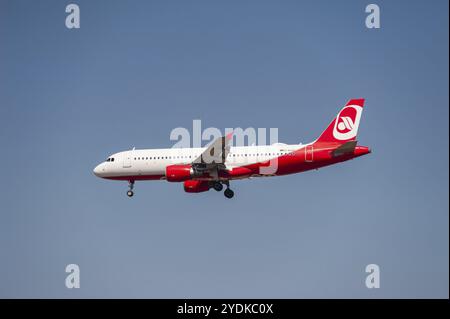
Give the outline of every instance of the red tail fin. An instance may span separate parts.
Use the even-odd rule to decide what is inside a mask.
[[[325,130],[315,142],[334,142],[343,143],[354,140],[356,139],[357,133],[364,104],[364,99],[352,99],[343,107],[336,117]]]

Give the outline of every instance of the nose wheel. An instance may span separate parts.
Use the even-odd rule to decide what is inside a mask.
[[[129,190],[127,191],[127,195],[128,197],[132,197],[134,194],[133,190],[134,186],[134,181],[129,181]]]

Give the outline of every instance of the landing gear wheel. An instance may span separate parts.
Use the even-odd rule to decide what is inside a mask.
[[[128,197],[132,197],[134,194],[133,190],[134,186],[134,181],[129,181],[129,190],[127,191],[127,195]]]
[[[227,198],[231,199],[234,195],[234,193],[231,189],[227,188],[224,192],[224,196]]]
[[[213,185],[214,190],[216,190],[218,192],[222,191],[223,187],[223,185],[219,182],[214,182]]]

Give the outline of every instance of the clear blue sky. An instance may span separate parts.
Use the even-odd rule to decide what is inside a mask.
[[[0,134],[2,178],[0,189],[0,297],[261,297],[265,298],[346,297],[374,298],[387,297],[448,297],[449,241],[449,146],[448,1],[375,1],[381,7],[381,30],[368,30],[364,24],[367,1],[77,1],[81,10],[81,30],[68,30],[65,26],[65,7],[70,1],[0,1]],[[182,185],[163,182],[137,183],[135,198],[126,198],[127,183],[100,180],[91,173],[94,166],[114,152],[131,148],[170,147],[169,132],[176,127],[191,127],[193,119],[201,119],[205,127],[278,127],[280,140],[287,143],[307,142],[316,138],[347,99],[364,96],[366,103],[359,132],[359,143],[373,147],[373,154],[321,170],[297,175],[232,183],[237,196],[232,201],[215,192],[194,195],[183,193]],[[66,264],[77,263],[81,269],[81,288],[69,290],[64,286]],[[381,288],[369,290],[364,286],[366,264],[377,263],[381,269]]]

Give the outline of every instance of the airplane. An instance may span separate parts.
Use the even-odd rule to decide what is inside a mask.
[[[311,143],[289,145],[281,143],[277,143],[270,145],[246,146],[231,146],[233,132],[214,140],[209,147],[199,148],[135,149],[112,154],[106,160],[95,167],[93,171],[96,176],[111,180],[128,181],[128,187],[127,196],[133,197],[134,182],[146,180],[164,180],[171,182],[183,183],[184,189],[187,193],[197,193],[206,192],[213,189],[219,192],[226,186],[224,193],[226,198],[234,197],[234,191],[230,189],[230,181],[256,177],[280,176],[312,170],[342,162],[371,153],[370,147],[357,145],[357,134],[365,99],[351,99],[341,110],[319,137]]]

